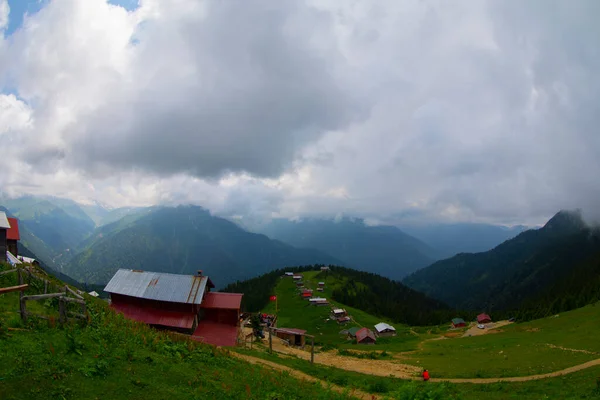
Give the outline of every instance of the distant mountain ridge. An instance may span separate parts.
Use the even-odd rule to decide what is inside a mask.
[[[105,234],[95,239],[64,268],[64,273],[83,283],[105,284],[119,268],[127,268],[187,274],[194,273],[199,269],[211,277],[217,286],[223,286],[238,279],[246,279],[274,269],[292,265],[304,265],[318,263],[342,263],[335,258],[316,250],[294,248],[279,241],[270,239],[264,235],[247,232],[228,220],[213,216],[206,210],[197,206],[179,206],[175,208],[167,207],[155,209],[139,217],[133,217],[128,221],[121,220],[105,228]]]
[[[487,251],[527,230],[526,226],[521,225],[510,227],[480,223],[444,223],[442,224],[402,225],[401,229],[405,232],[415,237],[428,244],[438,252],[440,259],[444,258],[448,258],[460,253],[475,253]]]
[[[396,227],[392,226],[367,226],[362,219],[343,218],[339,220],[311,219],[305,219],[298,221],[292,221],[284,219],[276,219],[259,228],[260,232],[270,237],[300,248],[314,248],[330,255],[344,262],[345,266],[374,273],[393,279],[400,279],[411,273],[432,263],[437,259],[436,251],[425,243],[405,233]]]
[[[528,303],[533,307],[551,307],[548,295],[551,294],[559,299],[568,298],[575,302],[584,302],[600,293],[600,234],[598,229],[588,227],[583,220],[580,211],[560,211],[541,228],[524,232],[489,251],[475,254],[460,254],[448,259],[439,261],[405,278],[403,282],[409,286],[454,307],[464,309],[516,309]]]

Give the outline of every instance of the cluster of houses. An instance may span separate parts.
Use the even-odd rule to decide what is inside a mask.
[[[478,315],[476,319],[478,324],[482,324],[491,323],[492,321],[491,317],[487,314],[486,313],[482,313]],[[451,320],[452,328],[456,328],[465,327],[467,326],[467,323],[461,318],[455,318]]]
[[[291,277],[295,283],[300,295],[303,299],[307,299],[311,305],[318,306],[328,306],[329,304],[326,298],[318,297],[313,297],[313,290],[305,287],[302,274],[296,274],[292,272],[285,272],[284,277]],[[318,282],[317,292],[324,292],[325,282]],[[324,268],[329,268],[327,267],[321,267]]]
[[[375,344],[378,337],[387,337],[396,336],[396,331],[394,327],[384,322],[380,322],[374,326],[374,331],[366,327],[358,328],[360,327],[353,327],[349,329],[341,331],[340,334],[346,335],[349,340],[356,340],[356,344]]]

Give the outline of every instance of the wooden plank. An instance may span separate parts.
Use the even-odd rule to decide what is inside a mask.
[[[23,300],[41,300],[50,298],[63,297],[64,297],[65,294],[61,292],[57,293],[44,294],[36,295],[31,295],[25,296],[24,295]]]
[[[62,325],[63,324],[67,321],[66,306],[65,308],[66,305],[64,301],[65,298],[64,297],[60,297],[59,300],[59,321]]]
[[[26,290],[29,286],[28,284],[21,284],[21,285],[9,287],[0,288],[0,294],[1,294],[18,291],[22,291]]]
[[[66,291],[70,293],[76,297],[77,298],[81,300],[85,299],[80,295],[71,289],[67,286],[65,284],[65,287]]]
[[[17,272],[18,270],[19,269],[16,268],[12,269],[5,271],[0,272],[0,275],[9,274],[7,273]]]
[[[66,297],[65,297],[62,299],[66,302],[70,302],[80,304],[85,304],[85,301],[83,300],[77,299]]]
[[[83,314],[78,313],[71,311],[69,311],[68,314],[73,315],[73,316],[81,319],[86,319],[87,321],[87,316]]]

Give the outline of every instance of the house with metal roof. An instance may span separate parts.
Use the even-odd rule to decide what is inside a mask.
[[[464,327],[466,326],[466,322],[461,318],[453,318],[452,321],[452,326],[453,328]]]
[[[7,262],[7,232],[10,228],[10,224],[6,215],[4,211],[0,211],[0,262]]]
[[[356,332],[356,340],[357,344],[375,344],[376,340],[375,334],[369,329],[365,327],[363,327]]]
[[[483,324],[492,322],[492,321],[491,317],[487,314],[486,313],[482,313],[477,316],[477,321],[479,324]]]
[[[119,269],[103,290],[110,294],[111,307],[127,318],[146,323],[157,328],[173,330],[192,335],[192,339],[222,346],[233,346],[236,342],[242,294],[210,292],[215,287],[208,276],[203,275],[201,270],[195,275],[185,275],[125,269]]]
[[[299,329],[295,328],[275,328],[275,335],[280,338],[287,341],[289,345],[303,347],[305,344],[305,338],[306,330]]]
[[[356,333],[362,328],[356,327],[352,327],[347,330],[347,335],[348,333],[349,338],[354,338],[356,337]]]
[[[377,336],[383,337],[396,336],[396,331],[394,327],[386,323],[382,322],[380,322],[374,326]]]

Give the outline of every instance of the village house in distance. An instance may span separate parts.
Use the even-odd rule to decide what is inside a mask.
[[[243,294],[213,292],[209,291],[215,287],[211,280],[200,271],[195,275],[184,275],[125,269],[119,269],[103,290],[110,294],[111,308],[122,314],[127,318],[145,323],[157,328],[172,330],[191,335],[192,339],[219,346],[235,346],[238,336],[240,308]]]

